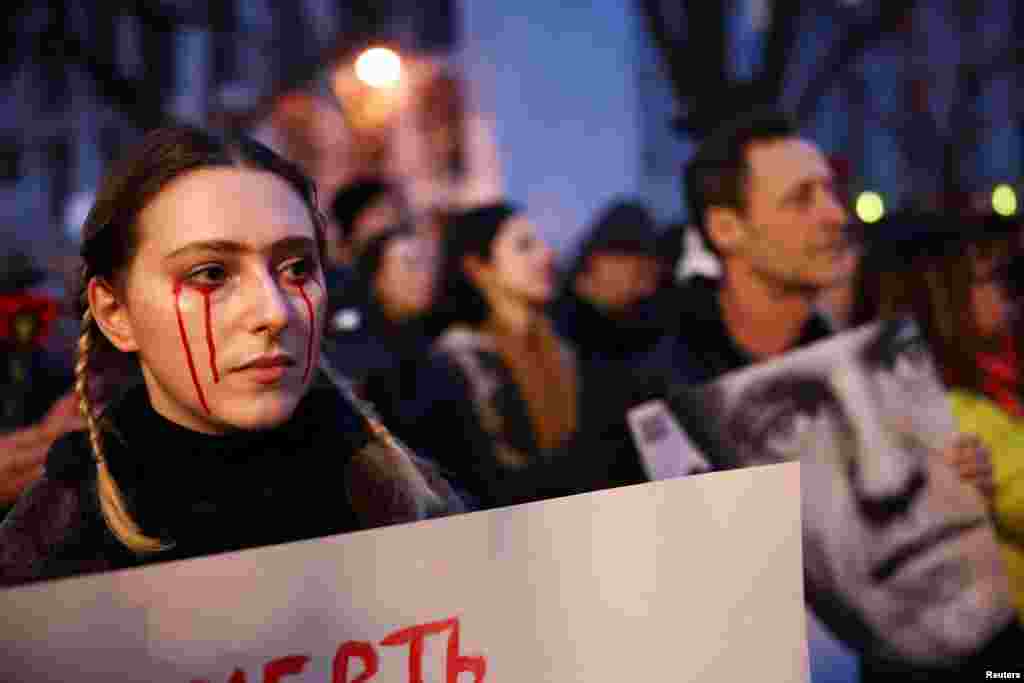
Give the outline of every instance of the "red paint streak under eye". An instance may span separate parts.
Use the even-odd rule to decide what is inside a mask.
[[[211,306],[210,297],[213,288],[195,287],[204,296],[204,306],[206,334],[207,344],[214,382],[219,384],[219,374],[216,359],[215,345],[212,332]]]
[[[183,321],[180,304],[180,298],[183,287],[181,283],[177,283],[174,288],[175,306],[180,335],[192,379],[200,402],[208,414],[211,412],[207,403],[199,382],[196,370]]]
[[[303,379],[304,384],[308,379],[311,369],[313,350],[313,343],[315,332],[315,315],[313,306],[305,289],[305,283],[299,285],[299,291],[307,307],[310,322],[307,341],[307,355],[306,366]]]

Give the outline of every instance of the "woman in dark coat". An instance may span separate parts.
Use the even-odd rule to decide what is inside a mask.
[[[446,231],[441,279],[440,313],[450,323],[432,347],[431,361],[418,381],[419,410],[408,411],[394,425],[411,443],[434,455],[459,486],[485,508],[531,501],[592,490],[619,483],[603,448],[581,447],[584,417],[594,414],[583,393],[573,348],[556,334],[546,310],[556,290],[553,252],[538,236],[533,225],[518,208],[505,202],[480,207],[455,216]],[[596,391],[589,394],[592,404],[608,403],[609,395]]]
[[[410,456],[320,365],[319,346],[326,302],[322,268],[324,237],[312,186],[296,168],[263,146],[245,138],[222,139],[189,126],[156,131],[106,176],[83,230],[81,296],[82,321],[75,375],[87,431],[65,436],[50,451],[44,477],[24,494],[0,529],[0,586],[322,536],[439,514],[459,508],[442,481]],[[129,356],[138,363],[144,382],[103,404],[94,392],[108,359],[122,361]]]

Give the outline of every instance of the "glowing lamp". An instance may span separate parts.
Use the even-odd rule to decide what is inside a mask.
[[[355,73],[359,80],[371,87],[381,89],[392,89],[398,86],[401,79],[402,64],[399,55],[389,48],[378,47],[366,50],[358,57],[355,63]]]
[[[885,214],[885,206],[882,196],[875,192],[867,191],[861,193],[857,198],[855,205],[855,210],[858,217],[865,223],[874,223],[882,219]]]
[[[992,208],[998,214],[1005,217],[1010,217],[1016,215],[1018,208],[1018,202],[1015,190],[1010,185],[1002,184],[994,188],[992,195]]]

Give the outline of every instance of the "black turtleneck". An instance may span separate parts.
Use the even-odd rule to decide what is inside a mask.
[[[152,408],[143,385],[128,391],[109,413],[114,429],[105,433],[106,460],[129,505],[129,509],[145,534],[173,542],[173,550],[152,556],[152,560],[177,559],[329,535],[359,528],[345,492],[345,467],[354,451],[366,443],[367,433],[352,408],[333,387],[314,388],[303,398],[289,422],[270,430],[219,435],[200,434],[165,419]],[[55,449],[47,466],[51,476],[89,476],[95,467],[83,467],[82,460],[90,456],[81,449]]]

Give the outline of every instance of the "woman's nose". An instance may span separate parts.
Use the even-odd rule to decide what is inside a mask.
[[[272,337],[276,335],[287,326],[291,315],[291,305],[287,294],[271,274],[264,274],[259,277],[256,282],[252,284],[247,294],[250,308],[250,328],[255,333],[269,333]]]

